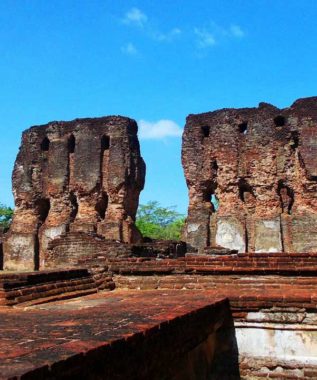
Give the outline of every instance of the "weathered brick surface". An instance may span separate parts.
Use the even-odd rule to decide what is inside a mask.
[[[147,258],[113,258],[107,260],[107,268],[114,276],[114,280],[118,288],[146,290],[161,290],[165,289],[182,290],[198,290],[209,291],[218,297],[228,297],[234,312],[235,317],[239,319],[239,314],[243,319],[244,315],[238,313],[276,307],[287,308],[293,307],[317,311],[317,287],[316,270],[317,254],[313,253],[307,254],[288,254],[284,253],[274,254],[262,254],[242,254],[226,256],[204,256],[193,254],[187,254],[185,258],[158,260]]]
[[[13,175],[13,186],[15,202],[15,210],[12,224],[4,245],[4,268],[10,270],[32,270],[37,267],[46,268],[45,252],[50,241],[70,231],[79,231],[87,233],[95,232],[107,238],[125,242],[139,241],[141,237],[134,224],[139,195],[144,185],[145,165],[140,153],[136,122],[126,117],[113,116],[94,119],[79,119],[69,122],[52,122],[46,125],[32,127],[23,133],[21,147],[15,163]]]
[[[139,272],[134,274],[119,275],[115,275],[114,278],[117,288],[121,289],[142,290],[195,290],[208,291],[216,297],[225,297],[229,298],[234,315],[237,319],[244,318],[245,315],[239,313],[259,310],[262,308],[302,308],[317,311],[317,281],[315,277],[297,277],[297,278],[277,276],[257,276],[253,275],[246,278],[236,275],[209,276],[193,274],[178,274],[164,275],[159,272],[155,275],[147,275]]]
[[[189,202],[188,215],[184,238],[190,245],[201,250],[206,246],[218,245],[244,252],[315,252],[317,248],[317,97],[297,100],[290,108],[279,109],[269,104],[261,103],[258,108],[228,109],[188,116],[183,136],[182,160],[189,193]],[[216,211],[210,201],[212,195],[217,196],[220,208]]]
[[[265,358],[253,360],[248,357],[246,358],[242,357],[239,359],[240,365],[240,370],[241,380],[261,380],[266,379],[291,380],[317,379],[317,371],[316,367],[308,364],[304,365],[299,365],[299,363],[293,362],[295,363],[277,361],[272,358]]]
[[[215,256],[188,254],[184,258],[171,259],[173,258],[160,260],[151,258],[107,258],[104,263],[109,266],[107,268],[115,273],[126,274],[147,273],[148,275],[161,273],[172,274],[186,274],[186,273],[211,275],[220,274],[259,274],[263,275],[280,274],[292,276],[303,275],[315,275],[317,272],[317,253],[263,253],[259,254],[240,254],[224,256]]]
[[[34,310],[0,309],[1,326],[0,345],[0,371],[2,379],[15,378],[40,379],[66,379],[75,378],[88,379],[171,380],[181,379],[202,380],[209,379],[210,373],[214,373],[216,379],[223,379],[230,375],[232,379],[238,379],[238,372],[236,352],[230,348],[233,337],[232,322],[227,301],[214,298],[201,292],[191,292],[188,303],[188,294],[168,291],[160,292],[125,292],[121,291],[84,297],[76,301],[69,301],[39,306]]]
[[[4,305],[11,306],[23,303],[36,304],[36,303],[51,302],[60,299],[79,297],[88,294],[95,293],[99,290],[103,290],[107,289],[112,290],[115,286],[111,276],[106,271],[99,271],[99,273],[89,273],[87,269],[69,269],[71,270],[48,271],[26,273],[0,274],[0,305]]]
[[[149,243],[127,244],[123,244],[117,241],[113,241],[107,240],[96,234],[87,234],[80,232],[69,232],[66,236],[62,236],[53,240],[48,244],[48,248],[45,254],[46,267],[57,268],[67,266],[93,267],[98,266],[103,266],[109,257],[140,257],[178,257],[185,256],[186,244],[178,241],[157,241]]]

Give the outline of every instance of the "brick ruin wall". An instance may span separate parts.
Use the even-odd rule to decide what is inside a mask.
[[[93,293],[106,289],[129,290],[129,299],[134,290],[146,290],[141,297],[146,297],[150,291],[186,293],[187,304],[192,304],[194,291],[205,297],[229,299],[234,322],[236,341],[233,346],[239,351],[240,374],[244,378],[317,378],[316,352],[317,342],[317,284],[316,280],[317,246],[317,98],[297,100],[290,108],[281,110],[262,102],[257,109],[225,110],[188,117],[183,140],[183,163],[190,196],[189,213],[184,237],[189,245],[210,255],[185,254],[167,244],[138,244],[141,238],[133,224],[139,195],[144,183],[145,167],[139,151],[135,122],[125,118],[107,118],[75,121],[68,123],[51,123],[44,127],[34,127],[24,133],[22,146],[15,167],[13,179],[16,207],[13,223],[4,240],[5,269],[32,269],[38,260],[42,269],[75,266],[79,269],[68,271],[44,271],[31,274],[7,274],[0,285],[4,305],[65,298]],[[191,328],[187,322],[182,335],[188,340]],[[164,341],[169,356],[174,347]],[[226,247],[228,251],[213,249],[218,245]],[[217,210],[212,202],[216,196],[219,203]],[[232,248],[249,254],[233,254]],[[139,358],[140,348],[134,351]],[[176,332],[175,325],[169,336]],[[115,317],[112,307],[110,317]]]
[[[188,116],[183,136],[182,161],[189,193],[189,204],[187,221],[183,236],[187,243],[200,251],[207,246],[220,246],[245,252],[317,252],[317,97],[296,100],[290,108],[279,109],[269,104],[260,103],[258,108],[226,109],[208,113]]]
[[[140,154],[139,142],[137,136],[137,123],[126,117],[104,117],[95,119],[79,119],[69,122],[52,122],[46,125],[32,127],[23,133],[21,146],[15,164],[13,174],[13,188],[15,203],[15,210],[10,230],[4,241],[4,270],[31,270],[46,267],[45,256],[49,242],[70,232],[96,233],[108,239],[131,243],[141,241],[142,237],[134,224],[140,193],[144,186],[145,174],[145,164]]]

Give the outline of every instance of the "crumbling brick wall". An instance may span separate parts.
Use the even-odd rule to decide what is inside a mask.
[[[145,165],[140,153],[136,122],[128,118],[116,116],[91,119],[79,119],[69,122],[52,122],[46,125],[32,127],[23,133],[21,147],[15,163],[13,174],[13,189],[15,201],[15,210],[11,227],[4,243],[4,268],[11,270],[30,270],[40,267],[45,267],[44,253],[50,241],[70,231],[74,232],[97,233],[108,239],[124,242],[138,242],[142,238],[134,223],[140,192],[143,188],[145,176]]]
[[[298,99],[290,108],[280,109],[266,103],[260,103],[258,108],[224,109],[212,112],[188,116],[183,137],[182,162],[189,192],[189,201],[188,216],[184,236],[188,244],[200,250],[204,247],[218,245],[244,252],[311,252],[317,250],[317,97]]]

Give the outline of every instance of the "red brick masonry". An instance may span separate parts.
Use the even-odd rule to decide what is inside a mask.
[[[232,322],[227,301],[215,298],[204,292],[177,292],[173,291],[135,292],[116,291],[87,296],[79,299],[47,304],[26,310],[4,307],[0,308],[1,331],[0,340],[0,369],[1,379],[43,379],[64,379],[68,378],[85,379],[103,378],[108,379],[172,379],[182,366],[180,364],[191,350],[206,340],[210,334],[217,334],[227,328],[231,331]],[[216,351],[214,356],[221,351],[221,346],[225,341],[224,337],[215,336]]]
[[[122,274],[156,274],[160,273],[165,274],[184,274],[188,273],[199,274],[231,274],[235,273],[239,274],[257,274],[266,275],[270,274],[293,275],[317,275],[317,253],[260,253],[258,254],[239,254],[224,256],[219,256],[188,254],[183,258],[159,260],[148,258],[99,258],[99,265],[102,265],[102,259],[111,271]],[[79,263],[84,266],[84,262]]]
[[[0,274],[0,305],[5,305],[12,306],[21,303],[39,303],[50,302],[62,299],[78,297],[97,292],[99,290],[107,289],[112,290],[115,286],[111,277],[108,273],[101,272],[92,274],[86,269],[67,269],[65,270],[53,270],[49,271],[2,274]]]

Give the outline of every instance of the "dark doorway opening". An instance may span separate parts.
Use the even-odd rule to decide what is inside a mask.
[[[104,135],[101,140],[101,148],[102,154],[106,149],[107,151],[110,147],[110,140],[109,136]]]
[[[246,122],[244,122],[238,125],[239,131],[240,133],[245,135],[247,132],[248,127],[248,123]]]
[[[209,126],[202,126],[201,128],[203,135],[204,139],[205,138],[209,137],[210,133],[210,129]]]
[[[46,137],[42,140],[41,145],[41,149],[44,153],[45,152],[49,151],[50,144],[50,140]]]
[[[72,133],[68,140],[68,153],[71,154],[75,152],[76,140],[73,134]]]
[[[274,120],[275,126],[280,127],[285,125],[286,121],[285,117],[280,115],[274,118]]]

